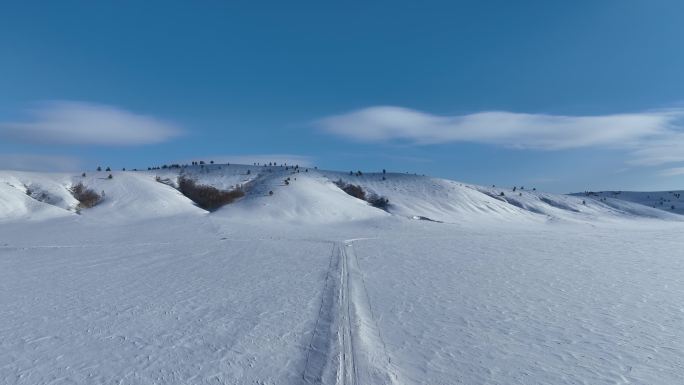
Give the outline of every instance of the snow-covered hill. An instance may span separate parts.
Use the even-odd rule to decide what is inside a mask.
[[[617,200],[636,203],[658,209],[673,213],[684,214],[684,197],[682,196],[684,190],[677,190],[673,191],[638,192],[632,191],[605,191],[577,193],[571,195],[582,196],[601,202],[608,202],[612,200]]]
[[[250,221],[274,219],[305,223],[321,223],[368,219],[389,216],[452,223],[471,220],[537,221],[558,220],[576,221],[639,217],[679,220],[684,204],[666,213],[657,202],[676,206],[674,193],[651,193],[645,197],[632,193],[623,193],[609,196],[593,195],[589,197],[552,194],[521,189],[516,190],[472,185],[430,177],[392,173],[374,173],[354,174],[305,168],[235,165],[204,165],[146,171],[90,172],[84,177],[79,175],[0,171],[0,220],[25,219],[35,220],[75,215],[78,203],[68,190],[79,182],[104,196],[103,202],[93,208],[80,211],[82,215],[103,220],[155,218],[179,214],[198,215],[206,213],[176,190],[179,175],[222,190],[231,190],[239,187],[246,191],[246,196],[212,214]],[[385,212],[345,193],[335,185],[336,180],[359,186],[366,192],[388,198],[390,204]]]

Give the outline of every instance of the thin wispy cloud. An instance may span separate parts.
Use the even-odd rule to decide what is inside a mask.
[[[140,145],[160,143],[182,134],[180,128],[173,124],[154,117],[135,113],[116,107],[107,105],[72,101],[53,101],[39,104],[34,108],[27,111],[29,118],[23,121],[11,122],[0,122],[0,137],[4,140],[30,143],[49,144],[120,146]]]
[[[79,170],[82,164],[81,160],[77,158],[69,156],[44,155],[30,154],[4,154],[0,156],[0,169],[6,170],[25,171],[54,171],[63,172]]]
[[[662,170],[660,173],[661,176],[665,176],[668,177],[684,175],[684,167],[673,167],[675,168],[670,168]]]
[[[379,106],[362,109],[320,119],[314,123],[323,131],[362,142],[386,142],[397,141],[418,145],[458,142],[482,143],[522,149],[556,150],[591,147],[626,149],[632,153],[634,164],[654,165],[684,161],[684,109],[672,109],[635,113],[589,116],[571,116],[490,111],[463,115],[436,115],[405,108],[388,106]]]
[[[678,131],[672,130],[660,136],[643,141],[632,153],[633,159],[629,161],[632,164],[650,166],[679,162],[684,162],[684,131]]]

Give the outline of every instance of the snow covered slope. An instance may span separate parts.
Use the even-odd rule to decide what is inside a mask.
[[[110,173],[94,173],[84,178],[77,177],[73,180],[77,182],[81,181],[90,188],[105,195],[103,202],[92,208],[82,210],[83,215],[103,220],[140,219],[160,217],[181,214],[201,214],[205,212],[198,208],[188,199],[175,189],[162,183],[157,182],[153,176],[145,173],[125,172],[112,172],[113,178],[109,179],[105,176]]]
[[[0,196],[0,219],[23,218],[37,219],[73,215],[78,203],[69,192],[70,187],[79,182],[105,196],[103,202],[91,209],[83,210],[83,215],[110,221],[114,218],[143,219],[180,214],[200,214],[205,213],[175,189],[181,176],[223,190],[242,188],[248,195],[212,214],[248,221],[260,221],[273,219],[305,223],[322,223],[370,219],[392,215],[404,218],[422,219],[451,223],[474,220],[507,221],[532,221],[565,220],[569,221],[604,220],[626,217],[642,217],[679,220],[684,204],[667,213],[661,207],[634,193],[617,194],[623,199],[606,198],[590,199],[586,197],[552,194],[520,189],[516,190],[470,185],[443,179],[396,173],[371,173],[360,175],[303,168],[235,165],[204,165],[147,171],[112,172],[113,179],[108,178],[109,172],[92,172],[83,177],[79,175],[14,172],[0,172],[0,184],[3,192]],[[340,181],[359,186],[368,194],[375,194],[388,198],[390,203],[386,211],[374,207],[341,191],[333,182]],[[653,201],[676,206],[674,193],[650,193],[647,197]]]
[[[154,177],[148,174],[129,172],[112,172],[113,178],[108,178],[109,172],[89,172],[85,178],[80,175],[2,172],[0,176],[0,185],[4,192],[0,197],[0,219],[42,219],[75,215],[79,203],[68,190],[79,182],[103,196],[102,202],[93,208],[81,210],[82,215],[100,220],[135,219],[173,215],[181,213],[203,213],[194,204],[173,188],[155,181]]]
[[[72,215],[68,210],[73,210],[78,203],[65,187],[71,183],[67,176],[58,174],[44,174],[21,172],[0,171],[0,221],[15,219],[22,219],[39,220]]]
[[[346,173],[324,172],[332,180],[341,180],[345,182],[362,186],[366,190],[390,198],[390,213],[411,218],[418,217],[444,222],[456,222],[475,219],[487,219],[511,221],[530,220],[568,220],[572,221],[599,220],[610,220],[628,217],[641,217],[680,220],[684,218],[632,202],[595,201],[573,196],[546,193],[537,191],[471,185],[449,180],[405,174],[387,173],[389,174],[371,173],[359,175]]]
[[[218,211],[216,215],[226,216],[256,222],[274,220],[282,220],[310,224],[358,220],[388,216],[386,212],[369,206],[366,202],[350,197],[325,178],[313,175],[299,176],[276,173],[266,175],[258,179],[245,198]],[[288,185],[283,184],[286,177],[289,177]],[[275,192],[271,197],[270,191]]]
[[[636,203],[658,209],[673,213],[684,214],[684,197],[682,197],[684,190],[677,190],[675,191],[647,192],[621,191],[606,191],[594,192],[576,193],[571,195],[587,197],[600,202],[608,202],[612,200],[617,200]]]

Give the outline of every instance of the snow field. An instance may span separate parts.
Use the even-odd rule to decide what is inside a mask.
[[[358,241],[355,245],[377,321],[387,342],[387,346],[405,384],[437,383],[492,384],[613,384],[617,383],[676,384],[684,373],[684,339],[680,330],[684,320],[684,310],[679,299],[684,293],[684,261],[676,250],[682,250],[681,226],[645,230],[563,227],[551,229],[476,231],[460,231],[451,235],[399,241],[395,238]]]
[[[328,243],[296,242],[262,240],[257,243],[214,239],[183,239],[156,244],[143,244],[131,233],[129,245],[120,243],[79,247],[0,248],[0,296],[3,306],[0,322],[0,382],[4,384],[78,383],[89,384],[188,384],[297,383],[301,380],[305,355],[319,302],[320,284],[328,266],[330,247]]]

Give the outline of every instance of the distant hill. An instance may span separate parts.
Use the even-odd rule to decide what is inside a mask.
[[[199,186],[212,187],[194,197],[240,189],[239,198],[209,214],[229,217],[241,221],[264,221],[271,220],[316,223],[362,220],[381,217],[453,223],[468,221],[544,221],[551,220],[584,221],[611,220],[630,218],[648,218],[683,220],[678,214],[684,213],[684,204],[678,192],[635,193],[629,192],[607,192],[567,195],[547,193],[523,188],[505,188],[478,186],[445,179],[398,173],[352,173],[300,167],[211,164],[143,171],[87,172],[85,176],[78,174],[0,171],[0,221],[17,220],[35,220],[78,215],[108,221],[123,221],[177,215],[205,215],[209,213],[178,190],[179,177],[191,179]],[[78,184],[102,196],[100,203],[91,208],[82,208],[71,191]]]
[[[674,191],[637,192],[631,191],[604,191],[594,192],[576,193],[571,195],[578,196],[582,196],[601,201],[608,199],[616,199],[639,204],[677,214],[684,214],[684,190],[678,190]]]

